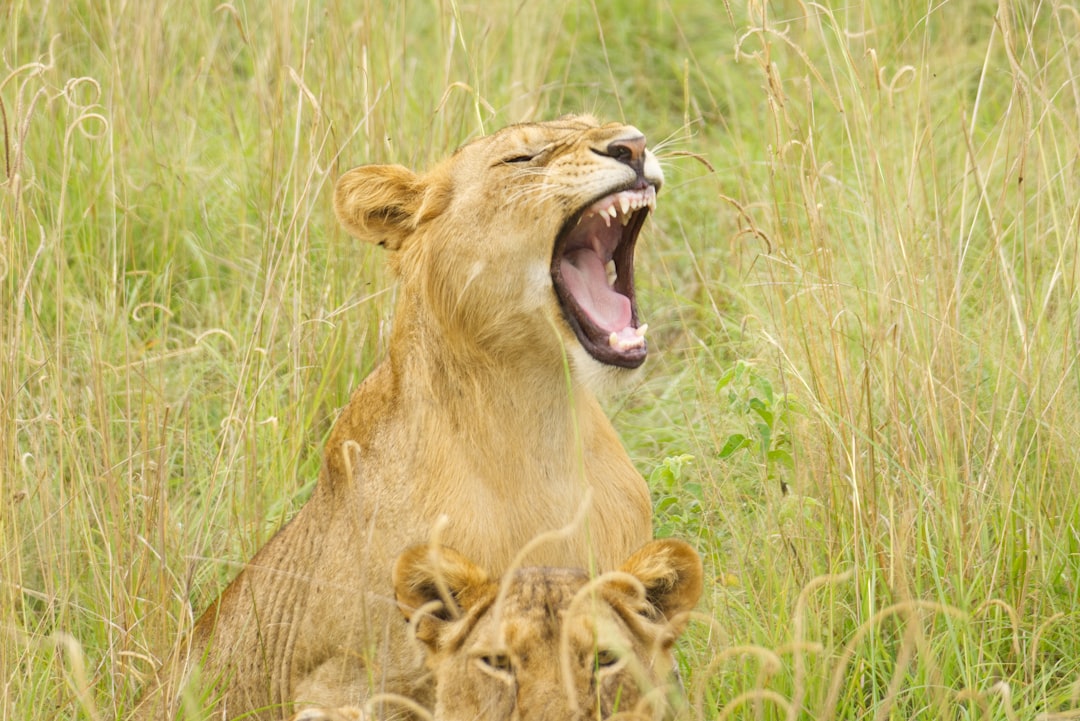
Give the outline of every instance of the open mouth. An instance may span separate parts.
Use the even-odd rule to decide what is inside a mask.
[[[634,187],[609,194],[591,203],[570,217],[556,239],[551,271],[554,288],[567,321],[588,353],[600,363],[635,369],[644,362],[647,352],[645,337],[646,326],[638,323],[633,280],[633,255],[637,238],[647,215],[655,207],[656,187],[640,179]]]

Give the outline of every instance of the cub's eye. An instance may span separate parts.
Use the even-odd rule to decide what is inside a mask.
[[[511,671],[511,664],[509,656],[504,653],[491,653],[479,657],[480,663],[492,670],[506,673]]]
[[[619,658],[615,652],[609,649],[598,649],[595,656],[595,661],[597,669],[610,667],[617,663]]]

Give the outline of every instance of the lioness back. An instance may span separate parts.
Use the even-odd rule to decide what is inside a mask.
[[[596,390],[621,383],[645,360],[648,348],[634,288],[634,255],[639,233],[654,205],[662,174],[640,131],[626,124],[601,124],[591,117],[568,117],[555,121],[514,126],[471,142],[425,173],[389,165],[361,166],[342,175],[335,191],[335,212],[347,232],[383,247],[399,280],[398,298],[386,357],[355,391],[329,434],[316,490],[294,519],[265,545],[201,618],[175,664],[164,671],[160,690],[145,697],[144,714],[170,716],[189,669],[198,667],[216,713],[227,718],[247,714],[268,720],[302,707],[356,704],[375,691],[392,691],[425,702],[432,691],[394,606],[390,568],[400,549],[429,540],[434,523],[445,517],[442,539],[489,573],[499,574],[531,539],[566,525],[584,510],[584,521],[551,543],[539,544],[527,560],[537,565],[614,568],[652,535],[649,491],[597,401]]]

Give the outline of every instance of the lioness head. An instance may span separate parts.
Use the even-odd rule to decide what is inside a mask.
[[[589,116],[572,116],[549,122],[514,125],[467,144],[431,170],[419,174],[400,166],[362,166],[346,172],[337,183],[334,208],[344,228],[355,236],[378,243],[393,253],[392,263],[408,290],[401,295],[418,306],[398,309],[398,324],[403,312],[426,311],[435,322],[429,332],[439,333],[443,344],[490,353],[526,350],[544,361],[569,356],[572,367],[588,376],[591,369],[634,369],[645,361],[647,347],[635,300],[633,259],[636,241],[662,182],[662,172],[642,133],[631,125],[601,124]]]
[[[397,601],[427,650],[427,663],[436,680],[436,721],[521,721],[606,719],[617,713],[632,718],[655,718],[666,711],[665,681],[674,669],[670,650],[702,592],[702,565],[694,549],[679,540],[652,541],[633,554],[619,571],[590,580],[583,570],[525,567],[500,584],[467,559],[448,548],[413,547],[398,558],[393,572]]]

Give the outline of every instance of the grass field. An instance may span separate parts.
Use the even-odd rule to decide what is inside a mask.
[[[582,110],[638,125],[662,157],[668,182],[638,251],[638,290],[654,350],[639,388],[609,404],[616,427],[655,494],[657,533],[690,539],[707,558],[707,598],[680,651],[693,719],[1080,719],[1080,10],[1058,0],[805,3],[601,0],[536,2],[52,2],[9,0],[0,6],[0,711],[2,719],[111,718],[127,709],[158,658],[310,491],[334,413],[380,357],[395,294],[379,251],[349,239],[333,222],[329,188],[353,164],[393,161],[421,168],[468,139],[511,122]]]

